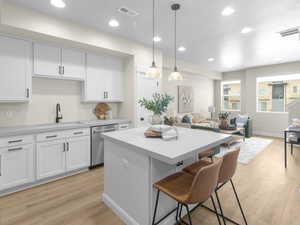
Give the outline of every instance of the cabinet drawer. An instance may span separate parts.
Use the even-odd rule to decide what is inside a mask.
[[[16,137],[1,138],[0,141],[0,147],[8,147],[13,146],[26,144],[30,144],[34,142],[34,140],[33,136],[18,136]]]
[[[90,129],[88,128],[84,128],[86,129],[82,129],[70,130],[66,131],[66,135],[69,139],[71,137],[84,136],[90,136]]]
[[[67,132],[65,131],[60,131],[58,132],[52,132],[44,133],[37,135],[37,142],[41,142],[54,140],[66,138],[67,136]]]
[[[126,130],[130,128],[130,125],[127,123],[123,123],[125,124],[119,124],[119,130]]]

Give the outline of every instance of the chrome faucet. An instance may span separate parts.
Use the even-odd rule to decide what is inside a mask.
[[[59,123],[62,118],[63,120],[63,117],[61,111],[61,107],[59,103],[57,103],[56,108],[56,123]]]

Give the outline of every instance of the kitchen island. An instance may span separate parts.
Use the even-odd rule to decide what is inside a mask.
[[[128,130],[114,132],[103,134],[105,147],[104,162],[105,167],[104,182],[104,192],[102,198],[103,202],[115,212],[122,220],[126,225],[151,225],[155,199],[156,190],[153,189],[153,183],[165,177],[178,171],[197,160],[197,154],[211,148],[216,147],[228,141],[231,137],[230,135],[201,130],[196,130],[184,128],[178,128],[179,135],[178,140],[175,139],[167,141],[161,139],[145,138],[144,135],[145,128],[135,128]],[[157,218],[160,218],[176,208],[176,202],[162,194],[159,203]],[[175,224],[175,212],[161,223],[165,225],[171,225]]]

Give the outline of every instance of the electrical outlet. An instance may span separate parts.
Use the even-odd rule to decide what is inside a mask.
[[[6,117],[8,118],[12,118],[13,116],[13,111],[6,111]]]

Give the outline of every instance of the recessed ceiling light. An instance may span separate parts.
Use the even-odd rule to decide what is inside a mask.
[[[55,7],[60,8],[65,8],[66,4],[63,0],[51,0],[51,4]]]
[[[241,31],[242,34],[246,34],[251,32],[254,30],[250,27],[244,27]]]
[[[211,62],[215,61],[215,58],[208,58],[208,61]]]
[[[178,51],[181,52],[185,52],[186,50],[187,49],[183,46],[179,46],[181,47],[178,47]]]
[[[119,23],[116,19],[111,19],[108,24],[110,25],[108,26],[115,27],[119,27],[120,24]]]
[[[224,16],[229,16],[235,13],[235,10],[231,7],[227,6],[229,7],[224,8],[221,14]]]
[[[161,37],[157,36],[155,36],[154,38],[153,36],[153,41],[156,42],[160,42],[161,41]]]

